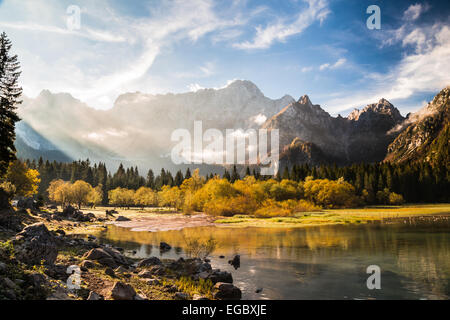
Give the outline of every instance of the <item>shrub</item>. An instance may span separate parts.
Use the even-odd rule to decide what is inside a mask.
[[[210,237],[210,238],[204,241],[203,241],[199,238],[190,238],[192,239],[185,238],[186,248],[185,246],[185,251],[188,256],[192,258],[198,258],[203,259],[207,257],[215,250],[217,245],[217,241],[214,238]]]
[[[392,205],[400,205],[404,203],[404,199],[402,195],[392,192],[389,196],[389,203]]]

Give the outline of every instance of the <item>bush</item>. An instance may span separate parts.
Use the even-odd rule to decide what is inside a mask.
[[[392,205],[400,205],[404,203],[404,199],[402,195],[392,192],[389,196],[389,203]]]
[[[255,211],[257,207],[257,203],[252,199],[245,196],[238,196],[233,198],[221,198],[207,202],[203,208],[204,212],[210,215],[217,216],[233,216],[237,214],[251,214]]]
[[[255,212],[255,216],[260,218],[283,217],[289,217],[293,216],[298,213],[302,212],[306,212],[319,211],[321,208],[308,201],[304,200],[298,200],[300,201],[292,200],[288,200],[280,202],[269,200],[264,203],[262,207]]]
[[[192,239],[185,238],[186,248],[185,246],[185,251],[188,256],[192,258],[198,258],[203,259],[207,257],[215,250],[217,245],[217,241],[213,238],[211,237],[207,240],[203,241],[199,238],[190,238]]]

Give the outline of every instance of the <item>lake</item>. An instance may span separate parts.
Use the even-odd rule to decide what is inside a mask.
[[[432,216],[428,218],[406,219],[387,224],[376,223],[355,225],[339,225],[315,227],[282,229],[276,228],[248,228],[208,227],[188,228],[176,231],[154,232],[136,232],[112,225],[96,235],[102,243],[107,243],[124,248],[127,255],[140,258],[155,256],[162,258],[177,258],[185,256],[183,249],[186,245],[186,239],[213,237],[217,242],[217,247],[210,257],[212,266],[232,273],[235,285],[242,289],[244,299],[450,299],[450,225],[448,219],[436,221]],[[366,283],[369,276],[366,272],[369,265],[378,265],[381,270],[381,289],[369,290]],[[241,255],[241,266],[236,270],[227,262],[236,254]],[[173,248],[169,252],[161,253],[158,246],[161,241],[169,243]],[[262,289],[261,293],[256,293],[257,289]]]

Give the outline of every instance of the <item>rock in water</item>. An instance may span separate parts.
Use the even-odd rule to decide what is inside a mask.
[[[218,282],[214,287],[217,291],[214,295],[214,298],[221,300],[240,300],[242,296],[241,290],[233,285],[234,284]]]
[[[240,266],[240,255],[235,255],[235,256],[231,261],[230,259],[229,264],[231,264],[235,269],[236,271]]]
[[[46,265],[52,265],[56,260],[58,253],[58,249],[56,245],[56,238],[47,228],[43,223],[37,223],[27,227],[21,232],[17,234],[15,239],[13,242],[15,249],[15,254],[17,259],[29,265],[40,265],[42,260]]]
[[[172,247],[168,244],[164,242],[160,242],[160,250],[163,251],[169,251]]]
[[[123,216],[118,216],[120,217],[117,217],[115,221],[117,222],[121,222],[130,221],[132,220]]]

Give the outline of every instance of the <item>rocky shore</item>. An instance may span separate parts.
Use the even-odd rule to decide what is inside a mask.
[[[107,245],[101,245],[93,235],[84,239],[65,233],[68,229],[91,223],[104,224],[107,219],[99,219],[93,215],[85,215],[77,211],[58,213],[25,210],[15,211],[9,209],[0,212],[0,299],[21,300],[25,299],[70,300],[199,300],[222,299],[241,299],[241,290],[233,285],[233,279],[230,273],[213,268],[207,259],[192,258],[188,259],[160,259],[154,256],[143,260],[132,259],[123,254],[123,249]],[[168,250],[170,244],[160,243],[160,250]]]

